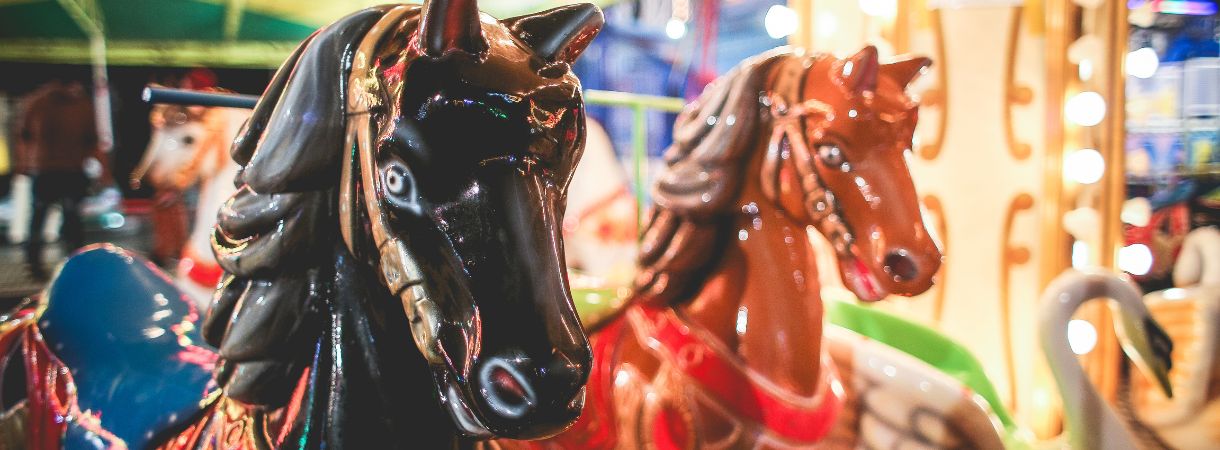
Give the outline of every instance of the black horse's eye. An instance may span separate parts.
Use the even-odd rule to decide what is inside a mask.
[[[841,148],[836,145],[830,144],[822,144],[817,146],[817,150],[818,156],[827,167],[836,167],[845,172],[850,170],[850,165],[848,164]]]
[[[182,137],[182,143],[185,145],[191,145],[193,144],[195,140],[193,136],[189,135]]]
[[[389,165],[384,170],[384,184],[386,188],[391,194],[401,196],[407,193],[406,169],[398,165]]]

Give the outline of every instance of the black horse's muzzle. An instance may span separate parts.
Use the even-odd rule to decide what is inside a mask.
[[[435,329],[411,327],[421,345],[418,331],[425,331],[447,363],[433,368],[449,371],[437,374],[443,396],[459,428],[473,437],[493,435],[523,439],[543,437],[560,432],[576,420],[584,404],[584,387],[592,363],[592,353],[572,302],[567,281],[561,238],[562,191],[545,172],[515,159],[486,162],[459,197],[432,210],[434,222],[452,250],[450,264],[424,263],[437,258],[418,258],[421,284],[416,290],[432,301],[440,318]],[[461,312],[450,304],[469,302],[476,311],[467,331],[464,318],[444,318],[444,311]]]

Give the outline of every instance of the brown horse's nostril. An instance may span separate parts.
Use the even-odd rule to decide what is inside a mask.
[[[888,254],[884,260],[884,270],[892,276],[896,282],[903,282],[910,281],[916,278],[918,274],[918,268],[913,259],[908,256],[905,251],[896,251]]]

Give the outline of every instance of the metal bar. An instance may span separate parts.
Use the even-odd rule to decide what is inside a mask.
[[[647,161],[647,110],[643,104],[636,104],[633,108],[633,129],[632,162],[634,169],[634,186],[635,190],[637,215],[636,219],[637,231],[637,238],[643,238],[645,205],[647,199],[646,191],[647,185],[646,181],[647,173],[646,167]]]
[[[610,91],[596,90],[589,89],[584,92],[585,101],[589,104],[609,106],[629,107],[634,108],[639,107],[668,112],[681,112],[685,106],[685,100],[678,98]]]
[[[98,34],[90,38],[90,45],[95,111],[95,118],[99,149],[106,154],[112,150],[114,142],[113,122],[111,98],[106,61],[106,43],[104,35]]]
[[[665,112],[681,112],[687,103],[682,99],[678,98],[610,91],[594,90],[586,90],[584,96],[587,104],[631,108],[633,121],[632,148],[633,183],[636,197],[637,221],[637,237],[642,237],[645,218],[647,195],[647,114],[648,110],[657,110]]]
[[[246,6],[247,0],[227,0],[226,5],[225,14],[222,32],[223,38],[227,41],[232,41],[236,40],[240,31],[242,20]]]
[[[609,91],[589,90],[585,92],[586,101],[590,104],[630,107],[632,111],[633,124],[632,147],[632,163],[634,170],[634,187],[637,205],[637,236],[642,236],[646,201],[647,178],[647,144],[648,132],[647,113],[650,109],[671,112],[681,111],[685,105],[683,99]],[[147,86],[143,93],[143,100],[152,103],[225,107],[253,109],[258,100],[259,96],[223,93],[201,92],[181,89]]]
[[[91,38],[103,34],[103,25],[100,19],[100,10],[95,3],[89,0],[57,0],[57,2],[77,25],[85,35]]]
[[[156,104],[169,104],[250,109],[254,108],[260,96],[237,94],[205,92],[149,86],[144,89],[142,97],[145,102]]]
[[[58,3],[88,38],[87,50],[89,63],[92,67],[95,118],[98,144],[102,152],[109,152],[113,145],[113,126],[106,61],[106,46],[103,22],[100,9],[95,0],[57,0]]]
[[[144,97],[145,101],[156,103],[184,104],[206,106],[221,106],[239,108],[252,108],[258,100],[258,96],[224,93],[202,92],[188,90],[149,86],[145,88]],[[646,128],[646,110],[658,110],[671,112],[680,111],[683,105],[683,99],[608,91],[587,90],[585,94],[588,103],[612,106],[624,106],[633,108],[633,120],[636,127]],[[646,135],[636,132],[634,145],[646,151]]]

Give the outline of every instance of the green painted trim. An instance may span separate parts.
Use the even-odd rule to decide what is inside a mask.
[[[114,66],[147,66],[192,67],[198,66],[236,68],[277,68],[298,44],[298,42],[201,42],[183,41],[171,42],[145,41],[108,41],[106,51],[107,64]],[[90,45],[87,40],[4,40],[0,39],[0,61],[13,61],[47,63],[91,64]]]
[[[534,13],[569,4],[580,3],[591,3],[603,8],[612,4],[619,2],[621,0],[554,0],[531,5],[527,4],[523,5],[519,2],[515,0],[506,0],[508,1],[492,2],[483,9],[499,18],[505,18]]]
[[[634,168],[634,186],[636,198],[637,219],[636,223],[637,239],[642,240],[645,226],[644,219],[646,213],[647,168],[647,150],[648,132],[647,109],[643,104],[637,104],[632,107],[633,117],[632,161]]]
[[[686,103],[684,99],[678,98],[610,91],[598,90],[584,90],[584,96],[586,103],[596,105],[627,107],[639,107],[667,112],[681,112],[684,108]]]
[[[646,204],[647,126],[647,111],[651,109],[666,112],[681,112],[685,106],[685,100],[677,98],[612,91],[594,90],[586,90],[583,95],[587,104],[631,108],[633,121],[632,160],[637,210],[637,237],[642,238]]]
[[[285,2],[275,2],[271,5],[255,0],[249,0],[248,10],[281,18],[303,24],[318,26],[325,25],[359,9],[388,3],[384,1],[360,0],[349,0],[345,2],[333,2],[327,3],[322,0],[302,0],[291,9],[284,7]],[[580,3],[591,3],[603,8],[616,3],[622,0],[484,0],[479,2],[480,10],[501,19],[533,13],[569,4]],[[423,0],[401,0],[394,3],[420,4]],[[218,4],[228,0],[195,0],[204,3]]]

